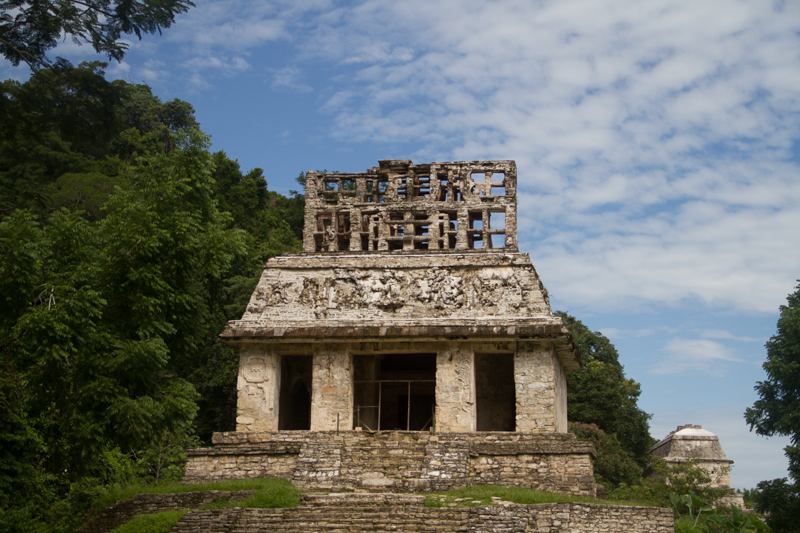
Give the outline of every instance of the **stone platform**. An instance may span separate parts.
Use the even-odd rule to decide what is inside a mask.
[[[198,533],[202,531],[212,531],[220,533],[257,533],[278,532],[289,533],[328,532],[332,533],[394,531],[517,533],[613,533],[623,531],[630,533],[671,533],[674,529],[674,518],[672,509],[575,503],[521,505],[517,504],[447,508],[424,507],[424,497],[393,494],[370,495],[348,494],[331,494],[327,495],[304,495],[300,507],[288,509],[245,509],[237,508],[189,512],[173,529],[173,533]]]
[[[285,431],[265,433],[228,432],[214,434],[213,447],[189,450],[184,483],[198,483],[227,479],[275,476],[290,479],[295,486],[308,490],[345,490],[365,492],[423,492],[448,490],[483,484],[524,487],[553,492],[592,497],[596,494],[592,461],[595,452],[591,444],[577,441],[573,434],[523,434],[510,432],[438,433],[395,431],[368,432],[362,431]]]

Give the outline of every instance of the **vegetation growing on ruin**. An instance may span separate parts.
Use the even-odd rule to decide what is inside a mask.
[[[92,508],[93,515],[121,500],[130,499],[139,494],[165,494],[215,490],[220,491],[254,491],[253,496],[243,501],[227,502],[216,506],[261,507],[265,508],[296,507],[299,503],[299,491],[286,479],[275,477],[265,477],[250,479],[234,479],[202,484],[185,484],[178,482],[145,485],[141,484],[112,488],[96,499]]]
[[[171,531],[183,515],[189,511],[165,511],[163,512],[136,516],[131,520],[120,526],[112,530],[111,533],[167,533]]]

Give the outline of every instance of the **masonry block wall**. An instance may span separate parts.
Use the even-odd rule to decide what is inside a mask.
[[[516,218],[516,166],[513,161],[482,161],[417,164],[403,160],[385,160],[362,174],[307,173],[303,252],[269,259],[242,318],[229,323],[220,337],[239,350],[241,359],[238,382],[237,445],[218,443],[216,451],[198,451],[190,456],[186,479],[206,479],[290,472],[297,484],[401,490],[469,483],[470,478],[531,486],[551,486],[562,492],[593,494],[591,449],[577,445],[566,429],[566,372],[579,369],[581,363],[562,320],[552,314],[545,290],[527,254],[517,251]],[[364,446],[358,436],[350,435],[341,446],[314,438],[316,432],[390,432],[396,449],[379,454],[403,479],[379,466],[357,473],[376,445]],[[476,452],[474,445],[453,437],[441,441],[440,435],[485,435],[507,432],[501,452]],[[400,432],[438,436],[422,448],[413,450]],[[560,435],[561,450],[528,440],[531,435]],[[387,460],[407,456],[405,465]],[[498,472],[520,472],[519,478]],[[299,431],[296,441],[285,435]]]
[[[203,510],[195,509],[187,513],[173,529],[173,533],[197,533],[211,531],[219,533],[267,533],[280,532],[289,533],[358,531],[362,532],[393,531],[420,531],[450,533],[458,531],[479,531],[489,533],[613,533],[621,531],[628,533],[671,533],[674,528],[674,517],[671,509],[571,503],[525,505],[507,503],[503,505],[446,508],[424,507],[424,497],[398,494],[306,494],[297,508],[265,509],[228,508]],[[129,518],[125,513],[115,518],[113,508],[104,521],[96,521],[80,531],[95,533],[105,533],[121,519]],[[169,495],[147,495],[152,497],[145,512],[175,509],[175,504]],[[196,492],[192,499],[200,501],[219,497]],[[129,507],[128,502],[120,502],[120,509]]]

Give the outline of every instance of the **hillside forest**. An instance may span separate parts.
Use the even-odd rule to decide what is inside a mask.
[[[0,83],[0,451],[0,531],[73,531],[94,499],[116,486],[173,482],[181,478],[186,449],[209,442],[212,432],[235,429],[237,354],[217,340],[226,321],[240,317],[266,260],[278,254],[300,250],[304,197],[297,191],[285,196],[270,190],[262,169],[244,170],[224,152],[212,152],[209,135],[201,131],[191,104],[181,100],[161,101],[147,86],[105,79],[103,63],[85,63],[75,67],[62,61],[50,68],[39,68],[25,84],[10,80]],[[611,341],[566,313],[559,313],[572,333],[586,368],[568,377],[570,431],[597,446],[596,477],[608,492],[666,499],[642,478],[649,464],[649,415],[637,407],[640,385],[626,376]]]

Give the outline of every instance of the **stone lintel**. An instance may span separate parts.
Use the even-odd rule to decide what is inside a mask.
[[[249,336],[241,329],[236,336],[221,336],[222,342],[240,349],[253,345],[260,345],[267,342],[284,354],[309,355],[313,350],[313,346],[320,344],[348,344],[352,353],[395,353],[428,351],[432,345],[439,345],[454,342],[468,343],[472,345],[476,353],[514,353],[518,342],[545,344],[554,348],[561,363],[567,372],[576,371],[582,368],[581,363],[576,357],[576,352],[571,338],[553,335],[496,335],[439,335],[433,334],[401,335],[379,334],[383,327],[375,327],[367,334],[357,334],[364,329],[337,329],[338,335],[327,335],[321,334],[305,336],[291,334],[278,337],[265,336],[264,332],[269,328],[248,330]],[[353,337],[358,337],[361,347],[352,346]],[[502,345],[511,346],[505,349]],[[349,330],[352,335],[346,335]],[[284,333],[288,330],[280,329]]]

